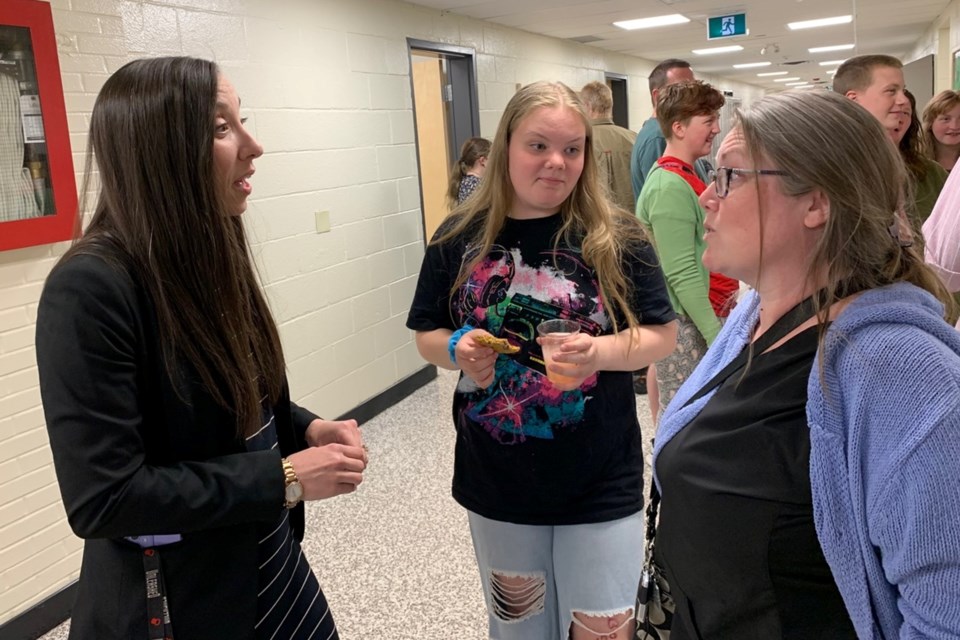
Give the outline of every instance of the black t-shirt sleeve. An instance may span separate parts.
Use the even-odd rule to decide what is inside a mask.
[[[624,266],[633,286],[632,297],[632,308],[639,324],[654,325],[662,325],[674,320],[676,316],[669,299],[665,280],[657,254],[650,243],[645,243],[632,248],[625,255]]]
[[[430,331],[442,328],[454,330],[458,328],[451,315],[449,300],[451,287],[458,272],[459,263],[454,264],[452,259],[454,251],[451,241],[440,245],[432,241],[426,249],[413,299],[406,323],[407,328],[416,331]],[[442,227],[438,234],[442,232]]]

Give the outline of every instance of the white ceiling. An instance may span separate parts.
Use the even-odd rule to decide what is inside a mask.
[[[704,0],[412,0],[416,4],[549,36],[566,39],[592,37],[600,39],[588,45],[656,61],[675,56],[687,60],[699,71],[773,89],[783,88],[783,84],[759,77],[757,73],[785,70],[805,81],[829,82],[830,78],[825,72],[835,67],[821,67],[817,62],[842,59],[856,54],[881,53],[902,57],[945,9],[950,0],[757,0],[728,4]],[[711,41],[707,39],[707,18],[746,11],[748,35]],[[673,14],[678,12],[690,19],[689,23],[650,29],[626,31],[612,25],[614,21]],[[837,16],[853,14],[853,23],[791,32],[785,25],[789,22]],[[691,50],[733,44],[743,45],[744,51],[715,55],[694,55]],[[852,51],[809,54],[808,48],[836,44],[856,44]],[[732,64],[771,61],[771,66],[757,69],[736,70]]]

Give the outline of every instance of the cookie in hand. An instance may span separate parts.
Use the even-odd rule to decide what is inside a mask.
[[[497,338],[488,334],[483,334],[473,338],[476,343],[482,346],[490,348],[500,354],[514,354],[520,352],[520,347],[513,345],[504,338]]]

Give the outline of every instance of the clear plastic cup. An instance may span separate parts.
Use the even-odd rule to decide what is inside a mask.
[[[550,365],[555,364],[561,367],[568,366],[563,363],[554,363],[553,357],[558,352],[560,345],[576,336],[582,330],[578,321],[565,319],[555,319],[542,322],[537,326],[537,332],[539,336],[548,380],[558,389],[567,391],[579,387],[582,379],[564,375],[551,370]]]

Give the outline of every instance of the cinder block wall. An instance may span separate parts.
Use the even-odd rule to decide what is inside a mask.
[[[482,135],[492,137],[502,110],[518,84],[541,79],[561,80],[577,88],[609,71],[629,76],[631,126],[636,129],[650,113],[645,77],[655,63],[388,0],[51,0],[75,166],[81,172],[89,117],[96,95],[108,75],[134,57],[186,54],[215,59],[236,85],[251,127],[267,152],[257,163],[253,199],[245,216],[261,273],[281,330],[294,399],[326,416],[339,415],[380,393],[423,366],[404,322],[423,251],[423,242],[406,37],[470,47],[476,50]],[[44,428],[33,345],[36,307],[44,278],[67,245],[61,244],[0,253],[0,625],[76,579],[81,545],[65,522]],[[763,93],[759,88],[721,81],[747,102]],[[316,233],[315,211],[329,211],[331,231]]]

